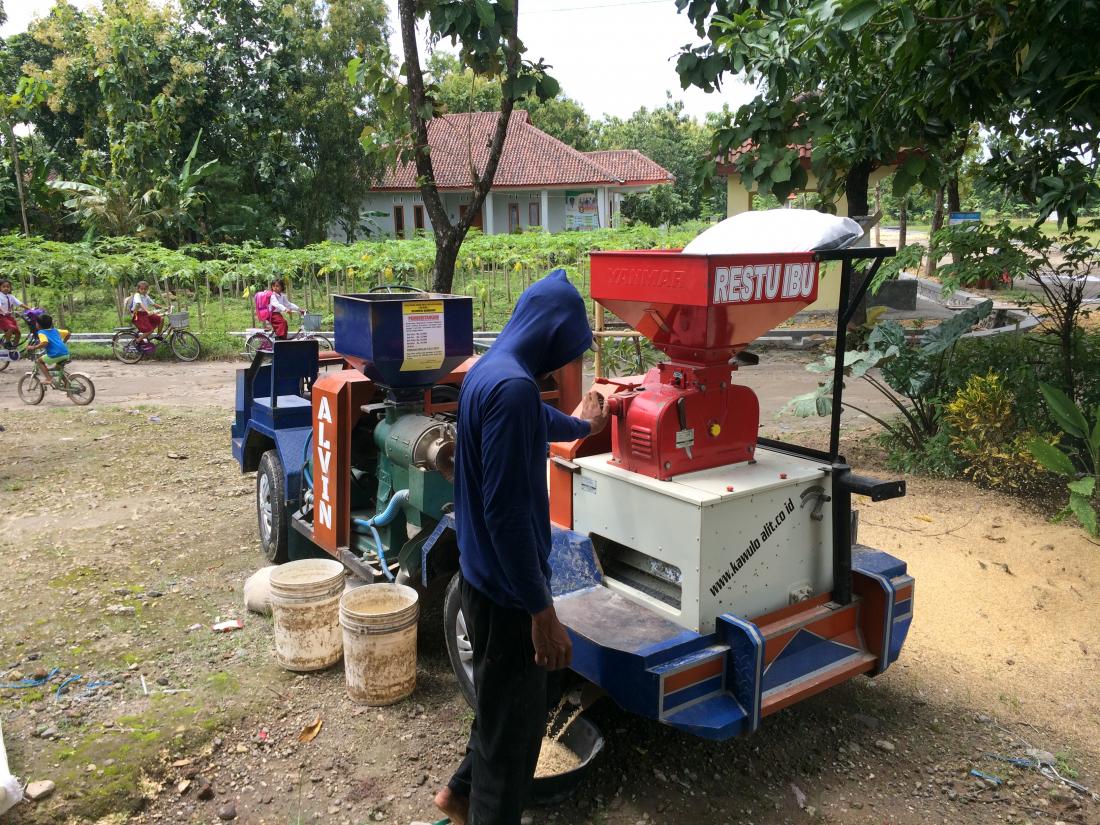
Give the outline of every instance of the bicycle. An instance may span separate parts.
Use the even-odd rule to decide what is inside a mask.
[[[113,353],[118,360],[127,364],[135,364],[141,361],[145,356],[155,352],[159,344],[167,344],[178,361],[191,362],[201,356],[201,345],[198,338],[186,328],[188,324],[188,312],[175,313],[170,311],[167,315],[169,330],[165,333],[157,332],[149,334],[144,341],[138,341],[139,331],[132,325],[115,328],[111,344]]]
[[[283,339],[276,339],[270,323],[265,321],[263,330],[256,331],[246,339],[244,347],[246,356],[251,359],[259,352],[271,352],[275,340],[316,340],[320,351],[330,351],[334,348],[326,336],[318,334],[316,330],[306,330],[305,325],[305,318],[304,313],[299,322],[298,329]]]
[[[50,367],[50,381],[45,383],[36,366],[21,378],[18,387],[18,392],[22,401],[29,405],[38,405],[43,399],[48,388],[63,391],[72,403],[81,406],[89,405],[94,399],[96,392],[94,384],[86,374],[66,371],[65,367],[70,363],[70,359],[66,359]]]
[[[28,329],[28,334],[24,337],[21,332],[17,332],[14,343],[9,344],[0,338],[0,372],[6,370],[10,363],[29,357],[27,347],[35,339],[38,329],[37,318],[46,311],[37,307],[32,307],[23,311],[21,315]]]

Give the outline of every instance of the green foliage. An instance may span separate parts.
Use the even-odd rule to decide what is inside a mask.
[[[689,206],[684,202],[671,185],[661,185],[642,193],[633,193],[622,199],[621,214],[628,223],[639,223],[651,226],[676,225],[689,218]]]
[[[634,337],[626,338],[602,337],[599,342],[604,375],[613,377],[633,375],[643,375],[660,361],[661,355],[647,340]]]
[[[920,452],[928,440],[940,431],[944,380],[949,366],[951,353],[962,335],[992,311],[992,301],[987,301],[958,313],[922,334],[918,343],[910,343],[903,326],[892,320],[879,323],[868,336],[866,349],[844,353],[843,376],[862,378],[884,396],[898,411],[900,417],[890,420],[876,416],[846,401],[844,406],[865,414],[881,426],[906,449]],[[831,414],[833,402],[835,357],[827,356],[807,366],[808,371],[830,375],[829,379],[812,392],[791,399],[787,406],[802,417]]]
[[[1029,445],[1035,444],[1061,455],[1048,437],[1023,424],[1016,414],[1016,398],[996,373],[991,372],[986,375],[974,375],[944,408],[944,421],[949,429],[951,447],[963,462],[962,473],[982,486],[1017,492],[1030,492],[1041,488],[1046,475],[1043,464],[1036,460]]]
[[[1091,536],[1098,536],[1097,512],[1094,503],[1097,491],[1096,477],[1100,474],[1100,405],[1096,406],[1091,423],[1084,411],[1067,395],[1055,387],[1044,383],[1041,388],[1044,399],[1054,419],[1068,437],[1070,445],[1067,449],[1059,449],[1034,438],[1028,445],[1032,454],[1039,463],[1052,472],[1068,479],[1069,502],[1056,519],[1073,515]]]
[[[1072,227],[1080,210],[1100,198],[1096,175],[1100,159],[1100,84],[1096,83],[1095,56],[1082,45],[1100,37],[1100,18],[1093,3],[992,0],[772,0],[735,4],[709,0],[676,0],[706,43],[684,48],[676,64],[682,85],[715,90],[727,74],[742,75],[761,90],[756,99],[726,120],[714,139],[714,155],[721,157],[751,139],[758,149],[739,158],[736,167],[746,185],[783,196],[805,185],[806,174],[793,147],[813,143],[813,170],[823,191],[837,190],[856,171],[864,176],[876,162],[892,162],[902,148],[920,146],[925,152],[908,156],[894,178],[894,195],[902,195],[917,185],[938,189],[960,160],[975,126],[994,138],[982,171],[995,186],[1035,204],[1041,219],[1055,212]]]
[[[180,4],[141,0],[109,0],[86,11],[58,2],[25,34],[11,37],[0,43],[0,66],[41,85],[49,91],[25,118],[50,154],[43,153],[55,178],[95,185],[118,214],[163,211],[154,233],[173,245],[197,239],[253,239],[301,244],[324,239],[332,222],[343,221],[355,232],[361,195],[377,167],[358,147],[359,132],[375,110],[346,80],[346,61],[359,50],[370,51],[386,40],[385,5],[379,0],[331,0],[323,4],[305,0],[181,0]],[[48,211],[35,208],[27,193],[32,232],[64,237]],[[189,168],[192,175],[202,172],[205,200],[181,173],[201,130],[203,138]],[[4,226],[14,225],[7,210],[2,211]]]

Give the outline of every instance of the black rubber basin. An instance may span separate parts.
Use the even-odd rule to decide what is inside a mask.
[[[580,759],[580,764],[564,773],[534,778],[529,802],[534,805],[543,806],[556,804],[567,798],[590,772],[596,758],[604,746],[604,739],[598,728],[590,721],[582,716],[575,719],[557,740]]]

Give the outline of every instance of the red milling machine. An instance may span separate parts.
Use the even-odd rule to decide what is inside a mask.
[[[642,384],[618,384],[621,393],[611,397],[613,461],[628,470],[664,480],[685,473],[752,460],[756,448],[760,406],[752,389],[732,383],[731,372],[737,368],[740,353],[755,339],[806,307],[817,299],[819,263],[814,253],[711,256],[666,251],[594,252],[591,257],[591,297],[646,337],[670,358],[648,372]],[[743,363],[755,363],[756,359],[741,355]]]

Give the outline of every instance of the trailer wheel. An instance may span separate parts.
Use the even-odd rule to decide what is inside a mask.
[[[461,693],[470,707],[475,707],[475,698],[473,676],[473,646],[462,612],[460,590],[460,576],[456,573],[448,584],[444,601],[444,633],[448,653]]]
[[[288,516],[284,493],[285,489],[285,472],[277,451],[272,449],[263,453],[258,466],[256,480],[256,506],[261,547],[265,557],[271,564],[281,564],[288,561]]]

